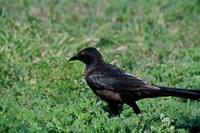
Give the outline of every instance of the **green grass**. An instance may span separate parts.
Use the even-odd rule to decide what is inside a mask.
[[[115,132],[131,132],[135,133],[140,132],[164,133],[171,132],[186,133],[200,128],[200,103],[193,101],[170,97],[164,98],[148,99],[137,102],[143,113],[140,115],[133,114],[131,108],[124,104],[124,110],[120,116],[109,119],[106,112],[102,109],[106,104],[94,95],[85,82],[84,77],[84,70],[85,66],[79,62],[67,63],[67,59],[84,47],[91,46],[99,48],[108,63],[113,63],[118,66],[131,73],[135,73],[142,78],[156,84],[167,86],[200,89],[200,4],[199,0],[181,0],[177,1],[167,0],[163,1],[159,0],[103,0],[99,1],[95,0],[12,0],[0,0],[0,132],[92,132],[102,132],[106,133]]]

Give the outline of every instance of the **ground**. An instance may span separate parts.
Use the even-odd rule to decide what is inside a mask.
[[[167,97],[151,99],[147,99],[137,102],[142,111],[141,115],[135,115],[127,105],[124,105],[124,110],[119,117],[108,118],[108,113],[104,111],[106,104],[94,95],[85,82],[84,77],[84,64],[77,62],[68,63],[67,60],[81,49],[88,46],[97,47],[102,53],[105,58],[106,62],[114,64],[129,72],[137,75],[143,79],[155,84],[167,86],[191,89],[200,89],[200,0],[167,0],[163,1],[159,0],[151,0],[147,1],[143,0],[65,0],[0,0],[0,132],[87,132],[102,132],[106,133],[115,132],[134,132],[159,133],[177,132],[181,133],[196,132],[200,129],[200,102],[171,97]]]

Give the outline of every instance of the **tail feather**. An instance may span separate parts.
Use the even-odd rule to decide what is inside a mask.
[[[165,87],[158,86],[160,89],[161,93],[163,93],[163,96],[173,96],[183,98],[189,99],[196,100],[200,101],[200,90],[189,90],[177,88],[173,88]]]

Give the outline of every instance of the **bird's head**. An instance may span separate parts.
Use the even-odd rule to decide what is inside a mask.
[[[103,63],[103,59],[101,54],[96,48],[92,47],[87,47],[89,48],[86,48],[82,50],[68,60],[69,61],[77,60],[81,61],[87,65],[88,66],[92,64]]]

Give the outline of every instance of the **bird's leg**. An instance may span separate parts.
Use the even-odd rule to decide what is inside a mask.
[[[127,102],[128,105],[131,106],[134,112],[134,113],[138,114],[142,113],[141,112],[137,104],[135,103],[137,102]]]
[[[108,109],[109,107],[108,113],[109,111],[109,116],[112,117],[116,116],[120,114],[122,110],[122,105],[121,105],[114,103],[108,103]]]
[[[132,96],[128,95],[121,95],[121,97],[124,102],[125,103],[131,107],[132,107],[134,113],[138,114],[142,113],[141,112],[138,106]]]

